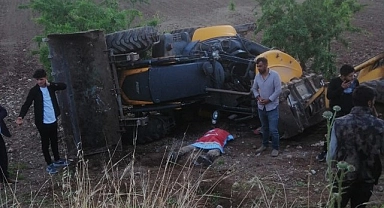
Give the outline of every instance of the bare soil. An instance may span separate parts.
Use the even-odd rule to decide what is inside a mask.
[[[288,206],[297,207],[314,207],[325,202],[327,196],[325,176],[326,164],[315,160],[316,155],[321,151],[321,142],[326,131],[324,124],[309,129],[304,133],[294,138],[281,141],[281,154],[276,158],[271,158],[268,151],[259,155],[254,154],[256,148],[261,144],[260,135],[254,135],[252,130],[258,125],[253,122],[240,124],[229,124],[227,130],[235,136],[235,140],[229,143],[225,149],[225,154],[218,158],[206,172],[207,182],[203,183],[202,189],[211,187],[214,181],[221,180],[212,193],[218,198],[209,202],[212,206],[220,204],[224,207],[238,206],[245,197],[242,207],[250,207],[256,198],[261,196],[263,192],[257,187],[252,188],[250,193],[246,196],[249,184],[259,178],[264,186],[263,190],[271,197],[275,194],[272,207]],[[38,47],[32,38],[41,32],[41,28],[34,23],[32,19],[37,15],[30,11],[17,9],[19,5],[27,3],[29,0],[1,0],[0,6],[0,103],[7,109],[9,114],[6,121],[13,134],[13,138],[5,138],[7,144],[12,175],[19,178],[16,194],[22,207],[30,206],[31,195],[39,198],[52,197],[52,188],[49,175],[45,171],[45,164],[41,151],[39,135],[33,123],[33,109],[29,111],[22,126],[16,126],[14,122],[30,88],[35,84],[31,77],[34,70],[40,67],[38,59],[30,53]],[[259,8],[253,0],[234,1],[236,5],[234,12],[228,9],[229,1],[214,0],[210,1],[197,1],[159,0],[151,2],[147,5],[139,5],[138,9],[143,12],[143,18],[158,16],[161,21],[160,30],[165,31],[196,26],[206,26],[220,24],[240,24],[254,22],[254,13]],[[363,29],[362,33],[349,33],[344,35],[349,44],[348,48],[342,47],[340,43],[334,42],[333,49],[337,55],[338,66],[344,63],[356,65],[383,51],[384,47],[384,4],[382,0],[360,0],[366,7],[354,17],[353,24]],[[157,171],[166,152],[192,142],[211,128],[209,121],[199,121],[192,122],[185,126],[181,127],[169,137],[157,142],[147,145],[138,147],[136,151],[138,167],[144,171]],[[372,204],[384,204],[384,178],[382,177],[371,198]],[[100,173],[100,156],[89,157],[91,164],[90,170],[96,175]],[[124,153],[130,153],[132,149],[128,148]],[[202,172],[196,169],[197,175]],[[65,149],[63,144],[62,148],[64,153]]]

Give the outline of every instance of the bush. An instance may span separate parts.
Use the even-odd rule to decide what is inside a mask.
[[[141,12],[135,9],[121,10],[117,0],[105,0],[98,3],[91,0],[30,0],[29,4],[21,6],[19,7],[25,9],[30,9],[34,12],[36,12],[40,15],[35,20],[37,24],[43,26],[43,34],[37,36],[33,39],[38,43],[39,49],[35,54],[40,54],[40,61],[46,70],[51,71],[50,67],[50,63],[48,59],[48,50],[47,45],[43,42],[43,38],[49,34],[66,33],[70,33],[95,29],[99,29],[103,30],[107,33],[127,29],[133,27],[133,23],[137,18],[142,16]],[[134,7],[135,3],[145,2],[145,0],[130,0],[132,8]],[[157,23],[157,21],[150,21],[151,24]]]
[[[336,40],[346,45],[346,41],[342,39],[342,34],[347,31],[357,31],[357,29],[351,25],[351,20],[354,14],[362,8],[362,5],[358,4],[356,0],[326,0],[322,1],[314,0],[306,0],[300,4],[294,0],[257,0],[260,4],[262,13],[257,22],[258,27],[256,33],[263,31],[264,32],[262,40],[263,44],[279,48],[297,58],[302,66],[303,70],[310,68],[317,72],[321,72],[326,76],[331,76],[335,68],[335,55],[331,51],[331,42]]]

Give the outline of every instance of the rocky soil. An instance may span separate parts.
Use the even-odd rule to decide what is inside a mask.
[[[267,192],[271,193],[275,190],[279,190],[276,203],[282,201],[291,207],[314,207],[326,200],[327,193],[324,188],[326,183],[325,176],[326,164],[315,161],[315,157],[321,149],[321,141],[325,131],[324,126],[313,127],[300,136],[281,142],[281,155],[276,158],[270,158],[269,152],[258,155],[254,154],[255,149],[259,146],[261,141],[259,136],[252,133],[254,127],[251,123],[243,125],[230,125],[227,130],[237,137],[225,149],[225,154],[215,161],[207,174],[214,180],[224,175],[230,176],[222,180],[215,192],[221,197],[211,204],[220,204],[226,207],[237,206],[245,196],[243,192],[239,191],[238,186],[257,179],[262,180]],[[50,181],[51,177],[46,174],[44,160],[42,155],[39,136],[33,122],[32,108],[25,119],[25,123],[21,126],[16,126],[14,122],[30,87],[35,84],[31,77],[34,70],[41,67],[36,57],[30,53],[38,47],[31,39],[42,31],[32,20],[36,15],[27,10],[18,9],[19,5],[27,3],[29,0],[1,0],[0,5],[0,103],[7,109],[9,114],[6,121],[13,134],[13,138],[6,138],[12,175],[20,179],[15,189],[18,198],[23,206],[29,206],[31,195],[41,198],[49,196],[52,192]],[[233,11],[228,10],[229,1],[212,0],[207,2],[195,0],[188,1],[166,0],[157,0],[137,7],[145,14],[143,18],[157,16],[161,21],[160,29],[164,31],[195,26],[206,26],[218,24],[240,24],[253,22],[255,18],[253,14],[259,9],[253,0],[234,1],[237,8]],[[363,29],[362,33],[344,34],[350,46],[345,48],[338,43],[333,44],[333,49],[337,54],[337,61],[338,65],[345,63],[356,65],[383,51],[384,47],[384,4],[382,0],[360,0],[366,6],[353,20],[354,25]],[[184,144],[191,142],[210,128],[209,122],[198,122],[190,123],[188,130],[182,129],[177,133],[161,141],[137,148],[138,167],[142,170],[149,170],[154,171],[158,169],[165,152]],[[371,201],[375,204],[384,204],[383,195],[384,178],[381,178],[379,185],[375,187]],[[248,195],[249,199],[260,194],[260,190],[256,188]],[[98,163],[94,161],[95,167],[89,167],[95,174],[100,173]],[[96,156],[90,160],[98,160],[101,158]],[[63,142],[62,148],[65,155],[65,147]],[[273,203],[272,207],[279,206]]]

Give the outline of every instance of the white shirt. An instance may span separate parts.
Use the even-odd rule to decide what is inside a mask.
[[[264,99],[269,99],[271,102],[266,105],[262,105],[258,103],[258,108],[262,110],[265,108],[266,111],[270,111],[276,109],[276,108],[279,104],[279,96],[282,90],[281,89],[281,81],[280,77],[278,73],[272,70],[268,69],[269,71],[267,77],[264,79],[262,75],[259,72],[255,77],[254,82],[252,88],[251,88],[256,99],[259,96]]]
[[[47,87],[41,88],[43,87],[40,87],[43,97],[43,123],[46,124],[50,124],[55,122],[56,120],[55,114],[51,98]]]

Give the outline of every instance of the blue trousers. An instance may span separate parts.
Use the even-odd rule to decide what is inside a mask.
[[[269,111],[258,109],[258,113],[260,121],[262,126],[261,130],[263,141],[263,145],[266,147],[270,146],[269,145],[269,138],[272,137],[272,148],[278,150],[279,150],[279,134],[278,129],[279,111],[277,106],[274,110]]]

